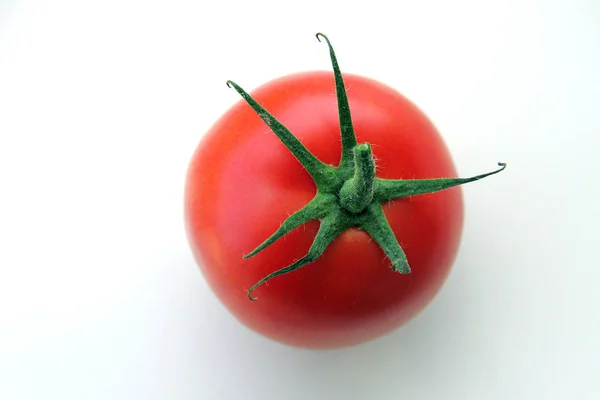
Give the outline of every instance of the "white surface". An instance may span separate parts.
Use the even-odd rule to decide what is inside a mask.
[[[332,1],[239,1],[69,1],[3,0],[0,11],[0,399],[89,399],[600,399],[600,287],[598,191],[600,130],[600,4],[596,1],[452,1],[388,2],[347,2],[337,10]],[[462,247],[451,276],[434,303],[406,327],[378,341],[344,351],[312,352],[288,348],[261,338],[238,324],[211,295],[192,259],[182,226],[182,191],[187,162],[202,134],[239,97],[224,85],[227,78],[251,89],[277,76],[305,69],[330,69],[327,49],[312,36],[319,30],[330,35],[343,70],[376,78],[404,92],[424,109],[443,132],[463,176],[490,170],[498,160],[510,163],[507,172],[465,188],[467,214]]]

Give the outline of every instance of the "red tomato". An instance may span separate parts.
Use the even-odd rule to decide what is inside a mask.
[[[319,220],[313,220],[295,229],[252,258],[242,258],[272,234],[286,218],[310,202],[316,193],[316,185],[305,169],[246,102],[241,100],[219,119],[201,141],[189,165],[185,198],[185,215],[189,240],[196,259],[212,290],[235,317],[248,327],[270,338],[290,345],[309,348],[334,348],[358,344],[388,333],[411,319],[431,301],[447,277],[459,245],[463,220],[462,190],[457,187],[434,193],[392,200],[383,204],[383,211],[410,264],[411,274],[394,272],[381,247],[363,230],[351,227],[340,234],[315,261],[291,273],[278,277],[255,289],[256,301],[249,301],[247,291],[260,279],[306,255],[319,227]],[[457,176],[452,159],[442,139],[428,118],[412,103],[396,91],[376,81],[359,76],[343,74],[358,143],[370,142],[375,160],[377,177],[392,179],[421,179]],[[252,96],[295,135],[320,161],[337,167],[341,156],[340,127],[333,74],[328,72],[307,72],[276,79],[253,91]]]

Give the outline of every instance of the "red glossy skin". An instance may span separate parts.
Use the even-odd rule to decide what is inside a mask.
[[[295,230],[248,261],[241,258],[273,233],[288,216],[309,202],[316,193],[316,187],[307,172],[248,105],[241,100],[221,117],[203,138],[194,155],[189,168],[185,198],[187,232],[195,257],[211,288],[223,303],[242,323],[265,336],[290,345],[311,348],[334,348],[358,344],[386,334],[409,320],[429,303],[445,280],[456,254],[462,230],[463,206],[460,186],[436,193],[395,200],[383,206],[384,212],[410,263],[413,272],[405,276],[392,271],[388,260],[378,245],[363,231],[350,229],[337,238],[317,261],[289,274],[275,278],[252,293],[258,300],[254,302],[248,299],[246,291],[261,278],[305,255],[315,236],[319,222],[314,220]],[[378,82],[358,76],[344,74],[357,140],[371,143],[377,166],[377,177],[395,179],[455,177],[456,173],[450,154],[435,128],[422,112],[396,91]],[[334,165],[339,163],[341,152],[339,125],[333,74],[326,72],[311,72],[288,76],[272,81],[252,92],[253,97],[285,125],[322,161]]]

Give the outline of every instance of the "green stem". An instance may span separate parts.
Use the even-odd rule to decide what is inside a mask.
[[[344,182],[339,194],[340,200],[340,204],[347,210],[353,213],[359,213],[365,209],[373,201],[375,173],[375,164],[370,146],[368,143],[357,145],[354,149],[354,174],[351,178]]]

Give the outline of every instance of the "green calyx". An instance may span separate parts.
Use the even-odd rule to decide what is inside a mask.
[[[316,260],[336,237],[347,229],[354,227],[361,229],[371,236],[381,247],[389,259],[393,270],[402,274],[407,274],[411,271],[405,254],[398,242],[383,212],[381,204],[396,199],[422,194],[431,193],[478,180],[505,170],[506,164],[498,163],[500,168],[487,173],[467,178],[446,178],[403,180],[382,179],[376,177],[376,167],[370,145],[366,143],[358,144],[354,131],[345,87],[333,48],[329,40],[325,35],[317,33],[317,40],[324,39],[328,46],[333,67],[338,106],[342,147],[342,156],[338,167],[331,166],[320,161],[280,122],[234,82],[228,80],[227,85],[234,88],[271,129],[308,172],[317,186],[317,194],[308,204],[285,220],[277,231],[256,248],[244,257],[246,259],[255,255],[294,229],[311,220],[320,219],[320,227],[307,254],[292,264],[269,274],[251,287],[247,292],[249,299],[256,300],[252,295],[253,291],[262,284],[278,276],[292,272]]]

